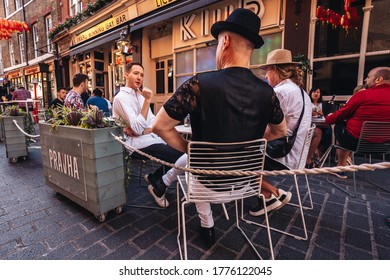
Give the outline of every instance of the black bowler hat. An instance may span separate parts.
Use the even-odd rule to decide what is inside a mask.
[[[231,13],[225,21],[220,21],[213,24],[211,28],[211,33],[214,38],[218,39],[218,36],[221,31],[230,31],[241,35],[246,38],[254,44],[254,48],[260,48],[264,43],[263,39],[259,36],[260,26],[260,18],[256,14],[251,11],[247,9],[241,8],[237,8]]]

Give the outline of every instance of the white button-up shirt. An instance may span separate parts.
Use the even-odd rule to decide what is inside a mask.
[[[126,87],[121,87],[119,92],[115,97],[113,103],[113,117],[116,121],[118,125],[123,125],[123,123],[130,127],[137,136],[132,136],[127,138],[126,142],[131,146],[135,148],[140,149],[147,147],[154,144],[166,144],[163,140],[155,134],[153,133],[143,135],[144,130],[151,127],[155,117],[150,108],[148,112],[147,119],[144,118],[141,113],[141,109],[145,99],[141,94],[135,92],[132,88]]]

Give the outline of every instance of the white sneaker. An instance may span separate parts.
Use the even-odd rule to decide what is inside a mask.
[[[287,192],[281,189],[278,189],[279,196],[277,198],[281,203],[281,204],[278,208],[274,209],[277,210],[281,208],[285,205],[290,202],[292,195],[292,193],[291,192]]]
[[[282,202],[277,199],[272,193],[270,197],[271,198],[265,199],[266,208],[267,212],[271,211],[278,208],[282,206]],[[252,208],[249,212],[250,215],[255,216],[260,216],[265,214],[265,210],[263,206],[263,199],[261,196],[258,200],[258,206],[253,209]]]
[[[149,185],[148,188],[149,193],[152,195],[156,203],[157,203],[159,207],[163,208],[167,208],[169,205],[169,203],[165,197],[165,194],[160,197],[159,197],[154,193],[154,189],[152,185]]]

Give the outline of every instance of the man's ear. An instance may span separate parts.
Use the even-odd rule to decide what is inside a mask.
[[[380,83],[383,82],[384,79],[383,76],[379,76],[377,77],[376,78],[376,83]]]

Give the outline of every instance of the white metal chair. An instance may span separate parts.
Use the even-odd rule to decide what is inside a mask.
[[[215,204],[222,204],[235,201],[236,227],[238,228],[260,259],[262,258],[240,225],[240,220],[243,220],[243,199],[254,196],[261,197],[263,196],[260,191],[262,176],[257,174],[255,175],[218,175],[194,174],[186,172],[186,175],[178,176],[177,191],[178,229],[177,240],[181,257],[183,260],[183,255],[180,238],[182,227],[183,235],[184,259],[187,259],[187,247],[186,224],[185,206],[191,203],[204,202]],[[266,142],[265,138],[252,141],[235,143],[190,142],[188,146],[188,167],[194,169],[199,169],[225,171],[263,171]],[[268,221],[268,216],[266,212],[265,217],[271,259],[274,259],[273,249]],[[180,189],[184,196],[180,199]],[[241,201],[241,206],[239,211],[239,206],[238,201]]]
[[[390,153],[390,122],[381,122],[367,121],[363,123],[363,124],[357,147],[355,151],[347,149],[337,145],[333,145],[334,148],[346,150],[352,152],[352,164],[355,165],[355,153],[366,155],[368,155],[371,163],[371,155],[383,155],[383,161],[385,161],[385,155]],[[339,189],[351,196],[356,198],[356,172],[352,172],[353,174],[353,193],[340,186],[333,181],[328,178],[327,181]],[[365,179],[364,176],[363,180],[387,192],[390,192],[390,190],[383,187],[371,181]],[[377,139],[384,139],[384,142],[378,143]]]
[[[283,230],[274,227],[270,227],[271,230],[293,237],[300,240],[307,240],[308,238],[306,224],[303,210],[313,210],[313,205],[312,198],[308,179],[307,174],[304,174],[306,182],[308,200],[309,202],[309,206],[303,206],[302,202],[302,198],[297,178],[298,174],[294,174],[294,180],[297,197],[298,203],[288,203],[288,205],[294,206],[299,208],[302,222],[303,237],[302,235],[293,234],[287,230]],[[314,133],[315,125],[312,125],[308,130],[306,134],[298,165],[295,169],[305,169],[306,161],[311,142]],[[264,225],[255,222],[251,220],[245,220],[246,222],[260,226],[264,227]],[[287,166],[286,169],[290,169]],[[305,197],[306,195],[302,196]]]

